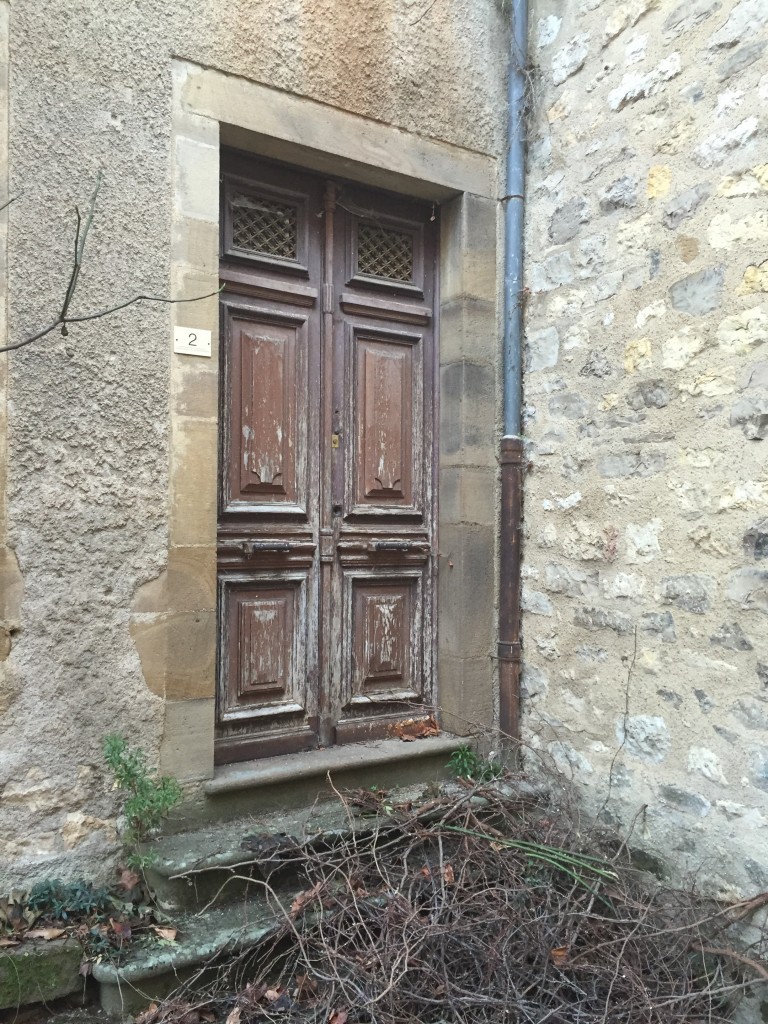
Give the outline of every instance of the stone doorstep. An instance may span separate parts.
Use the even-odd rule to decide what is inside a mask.
[[[267,812],[280,813],[290,809],[305,809],[316,803],[337,799],[335,790],[366,788],[373,785],[389,790],[445,778],[448,774],[447,763],[452,753],[462,742],[461,738],[443,735],[406,742],[399,739],[363,742],[246,762],[218,766],[212,779],[198,783],[178,810],[173,813],[164,826],[165,835],[183,832],[207,823],[225,822]]]
[[[215,777],[205,784],[206,801],[225,800],[230,793],[241,798],[236,820],[218,821],[157,839],[152,845],[156,859],[147,874],[163,905],[180,908],[201,905],[199,913],[174,913],[174,924],[179,930],[178,941],[143,949],[131,948],[120,965],[104,962],[94,965],[93,978],[99,984],[101,1009],[117,1017],[138,1011],[153,999],[161,998],[202,970],[209,968],[211,959],[253,948],[270,939],[284,919],[279,908],[268,905],[262,885],[244,879],[230,886],[225,883],[235,865],[243,865],[243,875],[265,858],[241,847],[244,837],[255,834],[287,835],[319,842],[371,827],[371,818],[352,818],[325,780],[329,772],[338,788],[351,788],[369,784],[372,777],[380,787],[426,785],[431,777],[445,775],[446,761],[463,740],[450,735],[406,742],[391,740],[363,743],[217,768]],[[279,891],[289,906],[297,888],[280,885]],[[243,797],[247,808],[258,808],[258,814],[243,813]],[[286,802],[275,806],[276,797]],[[212,896],[216,906],[207,906]]]
[[[104,962],[94,964],[92,975],[99,986],[101,1007],[108,1014],[121,1016],[141,1010],[152,1000],[166,996],[196,971],[211,966],[209,962],[220,954],[231,955],[256,946],[276,932],[284,918],[278,908],[271,909],[263,900],[229,906],[178,920],[179,936],[176,942],[140,949],[131,949],[120,965]]]
[[[360,827],[360,819],[350,816],[344,805],[338,799],[315,804],[305,809],[248,816],[235,821],[212,825],[155,840],[150,849],[155,858],[151,866],[152,872],[167,878],[237,865],[260,862],[257,853],[251,853],[241,845],[245,837],[255,834],[293,837],[298,840],[345,834]]]
[[[215,769],[214,777],[203,784],[204,793],[209,797],[246,789],[253,789],[315,778],[323,778],[329,773],[345,773],[384,766],[394,766],[444,753],[447,760],[463,739],[452,736],[442,735],[407,742],[397,739],[363,742],[268,758],[261,760],[220,766]]]

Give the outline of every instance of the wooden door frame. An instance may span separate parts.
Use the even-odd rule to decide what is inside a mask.
[[[496,250],[499,227],[496,157],[410,133],[329,106],[184,61],[173,60],[173,108],[171,281],[175,297],[214,293],[218,286],[219,232],[219,146],[225,145],[418,198],[429,198],[441,205],[439,386],[440,396],[439,463],[437,471],[439,556],[438,611],[438,676],[444,727],[460,734],[473,724],[492,725],[498,701],[495,661],[496,523],[498,480],[495,445],[500,404],[499,321],[501,278]],[[215,565],[218,422],[218,296],[204,301],[170,307],[171,326],[210,329],[213,341],[210,360],[170,354],[169,551],[162,596],[138,594],[130,626],[148,686],[165,700],[160,767],[186,781],[213,776],[216,627]]]

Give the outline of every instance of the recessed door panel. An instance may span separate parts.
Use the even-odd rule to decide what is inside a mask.
[[[346,600],[348,604],[345,626],[348,631],[345,646],[349,648],[351,659],[346,668],[349,681],[345,704],[370,708],[371,703],[421,699],[423,685],[422,644],[422,572],[387,569],[375,572],[360,570],[346,574]]]
[[[313,699],[307,687],[308,672],[306,623],[308,578],[306,574],[287,578],[283,574],[258,580],[224,579],[222,583],[222,601],[224,613],[223,677],[227,684],[224,690],[221,716],[223,721],[234,722],[258,715],[295,715],[309,713]]]
[[[297,317],[281,322],[278,314],[226,303],[224,307],[224,333],[229,349],[228,371],[230,400],[226,412],[228,420],[227,442],[223,462],[225,512],[266,506],[265,511],[279,511],[285,514],[306,515],[308,494],[308,416],[307,367],[308,317]]]
[[[349,440],[345,461],[346,492],[345,516],[371,515],[422,517],[425,505],[423,368],[424,350],[422,335],[381,330],[375,333],[354,324],[349,326],[346,356],[350,383],[345,424]]]
[[[418,447],[418,431],[414,433],[414,420],[418,420],[418,393],[414,393],[415,378],[420,375],[414,365],[421,353],[413,345],[359,336],[355,340],[355,359],[357,366],[355,404],[353,410],[356,446],[349,454],[357,466],[355,502],[357,506],[378,505],[414,508],[414,444]]]
[[[283,499],[296,500],[295,458],[296,394],[296,345],[295,332],[284,332],[257,330],[241,329],[241,401],[240,468],[241,494],[278,495]],[[265,380],[271,381],[271,387],[264,391],[260,385]]]

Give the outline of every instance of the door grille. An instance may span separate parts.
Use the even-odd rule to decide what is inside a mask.
[[[408,233],[400,232],[362,221],[358,226],[357,253],[358,272],[364,275],[409,283],[413,281],[414,262],[413,249],[413,236]]]
[[[232,246],[246,252],[292,260],[297,260],[297,207],[261,197],[237,193],[231,196],[232,228]]]

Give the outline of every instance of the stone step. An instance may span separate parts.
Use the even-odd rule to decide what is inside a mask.
[[[104,961],[93,965],[93,977],[98,984],[101,1008],[109,1015],[119,1017],[137,1013],[152,1001],[163,998],[201,972],[201,980],[218,966],[220,960],[248,949],[254,949],[275,935],[285,918],[279,908],[263,899],[257,898],[181,918],[174,922],[178,929],[176,942],[159,942],[143,947],[132,945],[118,964]],[[290,906],[291,896],[286,894],[283,905]]]
[[[101,1009],[118,1017],[134,1013],[202,972],[215,970],[213,962],[269,941],[277,932],[285,916],[271,895],[275,889],[283,907],[288,907],[303,884],[291,853],[294,844],[328,845],[351,833],[371,830],[380,819],[353,815],[339,797],[339,790],[375,787],[390,791],[393,802],[419,795],[427,783],[446,777],[449,757],[462,741],[454,737],[440,736],[406,743],[400,740],[378,741],[221,767],[204,787],[204,797],[196,804],[186,804],[174,823],[175,831],[154,841],[150,849],[155,858],[145,873],[161,908],[167,910],[178,933],[175,943],[155,943],[148,947],[131,946],[118,965],[106,961],[94,965],[93,976],[99,987]]]
[[[265,893],[264,882],[280,886],[297,880],[291,853],[296,844],[330,844],[340,837],[370,827],[370,819],[350,816],[344,805],[337,799],[299,810],[266,813],[163,837],[149,847],[154,859],[144,872],[161,909],[172,912],[205,908],[209,905],[223,905]]]
[[[452,736],[443,735],[407,742],[400,740],[379,740],[223,766],[202,786],[202,795],[182,806],[169,823],[166,836],[152,844],[156,859],[147,871],[148,880],[162,907],[170,911],[201,909],[212,901],[221,905],[258,890],[257,882],[269,876],[284,878],[287,870],[277,869],[275,850],[243,847],[248,835],[290,836],[300,840],[324,831],[327,841],[334,829],[345,828],[348,816],[338,795],[341,790],[375,786],[396,793],[404,787],[433,782],[446,777],[448,760],[462,740]]]
[[[375,740],[239,763],[217,766],[213,778],[203,783],[199,795],[182,806],[169,823],[167,830],[183,831],[206,822],[230,821],[249,815],[303,808],[335,798],[334,790],[376,787],[388,789],[443,779],[448,775],[447,763],[451,755],[465,739],[447,734],[406,742],[400,739]]]
[[[0,949],[0,1011],[19,1008],[29,1004],[46,1003],[78,991],[83,988],[83,979],[79,972],[83,954],[80,944],[70,937],[46,942],[27,941],[17,946]]]

